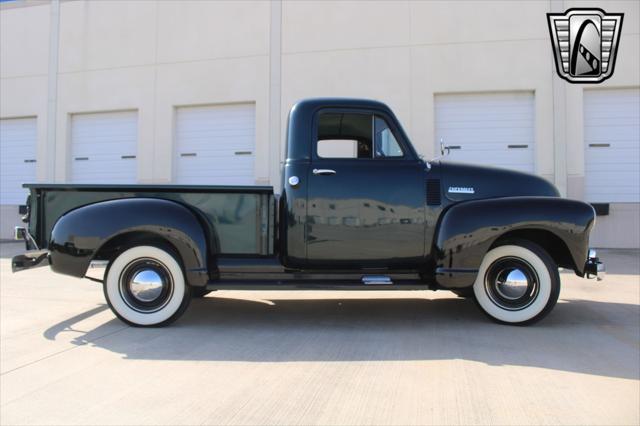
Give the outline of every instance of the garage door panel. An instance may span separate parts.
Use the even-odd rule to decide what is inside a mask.
[[[454,149],[451,150],[452,155],[464,155],[468,153],[482,153],[483,155],[490,154],[495,158],[508,158],[510,157],[517,158],[524,155],[525,156],[530,157],[531,151],[531,145],[526,143],[520,144],[479,144],[476,146],[470,146],[469,144],[463,145],[453,145]],[[516,147],[514,148],[509,148],[509,146]],[[446,144],[451,146],[451,143]]]
[[[216,114],[215,121],[211,122],[204,122],[204,120],[210,120],[212,115],[211,112],[201,114],[197,114],[191,117],[185,117],[182,122],[185,124],[196,124],[198,125],[197,129],[191,129],[194,130],[213,130],[217,131],[233,129],[234,130],[248,130],[243,127],[247,120],[253,119],[253,114],[238,113],[234,115],[224,114]],[[184,117],[184,111],[180,113]]]
[[[191,161],[190,166],[184,173],[192,172],[196,170],[200,171],[201,170],[213,173],[220,171],[248,170],[252,170],[252,165],[239,162],[240,161],[227,161],[222,165],[222,161],[216,165],[214,170],[210,165],[203,162]]]
[[[593,148],[587,152],[587,163],[586,170],[588,170],[600,167],[607,167],[607,170],[616,171],[614,166],[617,164],[626,164],[637,165],[639,160],[635,156],[638,150],[632,147],[622,148],[616,145],[616,149],[608,148]]]
[[[463,105],[459,106],[454,105],[448,106],[442,106],[440,103],[438,107],[440,113],[446,114],[445,122],[450,121],[456,122],[461,121],[478,120],[485,119],[493,121],[499,121],[497,115],[507,114],[515,120],[527,120],[533,109],[529,107],[509,106],[504,107],[496,106],[481,105],[469,107]]]
[[[193,147],[194,149],[190,151],[184,148],[182,154],[195,154],[199,157],[211,155],[220,158],[226,157],[227,158],[236,158],[234,152],[244,152],[242,151],[238,151],[230,152],[228,148],[212,149],[204,149]],[[191,152],[192,151],[198,151],[196,152]]]
[[[129,150],[119,145],[101,144],[97,143],[93,148],[89,147],[83,148],[76,148],[73,152],[73,157],[86,156],[90,156],[93,160],[98,158],[105,159],[112,158],[114,159],[119,158],[123,155],[136,155],[136,150],[131,146]],[[126,145],[134,145],[136,141],[132,141]]]
[[[25,157],[30,157],[33,155],[28,154],[21,150],[2,150],[3,160],[7,160],[3,167],[8,167],[15,166],[17,162],[22,163],[26,159],[33,159]]]
[[[223,176],[244,176],[248,173],[252,171],[252,167],[236,167],[232,166],[222,167],[216,167],[215,170],[202,166],[194,167],[188,171],[185,172],[185,175],[189,176],[200,175],[203,173],[207,173],[209,175],[218,177]]]
[[[253,148],[253,144],[246,140],[253,138],[253,133],[248,133],[244,134],[222,135],[210,136],[203,134],[193,135],[183,134],[179,136],[189,139],[189,142],[181,145],[182,148],[194,147],[203,150],[227,150],[229,145],[231,145],[237,148]]]
[[[96,128],[90,130],[90,131],[77,132],[73,133],[76,138],[76,144],[80,147],[94,147],[96,143],[101,143],[113,145],[118,144],[123,140],[136,141],[135,122],[132,126],[127,123],[123,123],[128,127],[116,132],[109,132]],[[121,125],[121,123],[114,123],[114,125]],[[83,125],[87,125],[89,123],[83,123]]]
[[[442,122],[440,126],[441,129],[460,129],[460,127],[463,123],[465,129],[470,130],[476,129],[483,130],[487,129],[492,130],[505,130],[504,124],[499,121],[485,120],[469,120],[465,122],[461,121],[456,121]],[[516,129],[520,128],[529,131],[533,128],[530,124],[531,124],[530,120],[514,120],[510,122],[511,126],[506,129]]]
[[[522,98],[524,92],[498,92],[494,93],[488,93],[484,94],[472,93],[467,93],[455,94],[456,99],[448,98],[450,99],[443,99],[443,103],[451,103],[456,102],[459,100],[463,100],[467,104],[490,105],[504,105],[505,101],[516,101]],[[488,95],[492,98],[482,98],[483,95]]]
[[[7,205],[20,205],[24,203],[29,192],[21,186],[25,183],[31,183],[36,181],[36,155],[37,123],[36,118],[20,118],[16,119],[0,119],[0,204]]]
[[[244,137],[249,136],[254,134],[253,132],[247,129],[240,129],[236,128],[212,129],[203,128],[199,129],[195,129],[191,131],[182,131],[179,135],[191,138],[215,138],[238,137]],[[239,126],[246,125],[246,122],[238,124]],[[185,123],[181,123],[183,126],[189,124]],[[192,125],[197,126],[197,122]]]
[[[100,173],[107,173],[111,172],[118,173],[122,173],[123,163],[130,161],[129,165],[135,167],[135,160],[131,159],[123,159],[119,156],[108,155],[93,155],[90,157],[75,157],[74,159],[75,167],[85,167],[96,168],[96,162],[100,162]]]
[[[604,107],[602,111],[596,111],[595,109],[585,110],[585,118],[589,120],[589,125],[606,125],[608,126],[612,124],[623,125],[637,125],[640,120],[638,117],[633,115],[633,105],[620,104]],[[625,111],[615,111],[621,107],[626,107],[629,109]]]
[[[462,137],[469,139],[471,132],[476,133],[486,138],[490,139],[493,137],[504,137],[509,136],[521,138],[525,137],[528,139],[533,140],[533,126],[511,126],[507,127],[503,126],[477,126],[472,124],[464,123],[456,125],[441,125],[438,122],[438,130],[446,130],[446,134],[455,137]]]
[[[592,193],[595,198],[605,199],[608,200],[607,203],[624,203],[628,202],[627,197],[627,192],[621,193],[616,193],[607,191],[605,187],[599,192],[594,192]],[[591,201],[594,202],[605,202],[603,201]]]
[[[633,133],[638,126],[613,126],[609,127],[601,126],[593,127],[595,126],[589,126],[589,137],[584,139],[586,143],[602,142],[607,143],[616,143],[625,141],[630,142],[636,142],[637,138]]]
[[[590,172],[595,181],[594,186],[602,186],[606,185],[606,181],[612,178],[619,179],[620,183],[616,185],[616,188],[626,187],[630,188],[634,188],[637,186],[633,180],[637,175],[639,169],[637,168],[634,170],[622,170],[614,172],[607,170],[590,170]],[[598,182],[604,182],[600,184]]]
[[[496,143],[486,142],[478,143],[474,145],[470,144],[466,144],[465,146],[453,144],[452,140],[448,138],[447,143],[448,147],[452,145],[455,147],[460,146],[460,149],[456,151],[456,155],[468,152],[483,151],[500,151],[500,154],[516,155],[520,152],[526,151],[527,149],[531,149],[531,142],[525,141],[517,143],[510,143],[502,142]],[[519,150],[516,152],[508,152],[508,150]],[[460,142],[463,142],[462,138]]]
[[[637,88],[632,88],[628,89],[617,89],[595,90],[590,90],[588,94],[590,98],[597,100],[597,104],[587,104],[584,108],[597,108],[597,105],[609,106],[614,105],[618,105],[626,103],[630,105],[634,105],[637,104]],[[611,97],[613,91],[616,91],[615,97]]]
[[[510,144],[517,144],[526,143],[533,144],[534,140],[526,133],[531,133],[531,131],[528,132],[524,131],[520,132],[516,130],[512,132],[507,131],[487,132],[481,132],[477,131],[473,132],[475,136],[473,142],[470,142],[469,132],[462,133],[457,131],[451,132],[446,132],[441,129],[441,133],[446,133],[446,135],[441,136],[443,139],[446,145],[459,145],[463,143],[470,145],[478,144],[476,145],[493,144],[500,145],[501,148],[505,148]],[[436,141],[440,142],[439,137]]]
[[[451,121],[455,122],[460,121],[467,121],[470,115],[476,120],[485,119],[497,121],[496,114],[508,114],[516,120],[528,120],[530,114],[533,109],[529,107],[509,106],[502,107],[498,106],[486,106],[488,105],[470,107],[450,105],[452,106],[440,106],[439,110],[447,115],[446,121]]]
[[[456,161],[460,161],[465,162],[483,165],[502,166],[510,164],[514,166],[528,166],[530,163],[530,156],[527,154],[523,154],[516,156],[504,154],[498,155],[492,155],[491,159],[491,163],[485,162],[477,159],[484,154],[480,151],[469,151],[462,153],[456,153]]]
[[[534,105],[532,93],[512,93],[445,95],[436,95],[436,144],[442,139],[445,145],[461,147],[451,151],[449,156],[445,157],[445,161],[457,161],[511,168],[530,172],[534,170],[533,149],[535,140],[534,125]]]
[[[128,176],[123,176],[122,168],[116,161],[106,162],[100,166],[105,169],[98,172],[96,172],[94,165],[89,163],[89,161],[83,161],[73,167],[75,167],[77,176],[95,176],[97,180],[87,180],[75,182],[76,183],[103,183],[102,177],[110,176],[117,180],[112,182],[132,183]]]
[[[111,112],[73,115],[71,121],[71,155],[70,180],[74,183],[105,183],[124,184],[137,183],[137,146],[138,134],[137,111],[132,111]]]
[[[586,90],[584,94],[584,131],[585,153],[585,199],[592,202],[640,202],[640,89],[606,89],[604,90]],[[605,146],[591,146],[595,144]]]
[[[254,185],[255,117],[255,106],[251,104],[179,107],[176,112],[176,149],[174,181],[181,184],[240,185]]]
[[[455,114],[460,113],[466,114],[471,111],[476,115],[488,114],[488,111],[482,108],[487,108],[492,111],[505,112],[523,113],[532,109],[531,105],[521,103],[522,96],[509,100],[501,99],[499,94],[476,94],[469,97],[453,94],[451,95],[437,95],[442,109],[450,111]],[[452,96],[448,99],[444,99],[443,96]],[[490,100],[488,96],[492,97]]]

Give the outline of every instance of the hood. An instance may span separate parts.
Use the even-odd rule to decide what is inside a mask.
[[[452,201],[461,201],[465,200],[515,196],[539,196],[560,197],[559,193],[555,186],[543,178],[532,174],[506,169],[449,162],[443,162],[438,165],[442,182],[443,193],[445,197]]]

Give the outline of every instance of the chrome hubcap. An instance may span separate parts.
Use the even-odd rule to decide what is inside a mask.
[[[488,267],[485,277],[485,291],[494,304],[506,310],[516,311],[524,309],[531,305],[537,298],[539,291],[539,279],[534,269],[529,263],[522,259],[513,257],[506,257],[497,260]]]
[[[127,305],[138,312],[147,313],[155,312],[163,308],[170,301],[174,288],[172,275],[164,264],[154,259],[148,258],[141,258],[133,261],[124,268],[120,276],[120,292]]]
[[[150,302],[156,299],[161,295],[163,287],[163,280],[159,273],[150,269],[143,269],[138,272],[136,272],[132,278],[129,286],[132,294],[137,300],[144,302]]]
[[[519,299],[526,293],[528,285],[527,278],[522,270],[516,268],[511,270],[507,269],[503,270],[498,276],[496,282],[496,289],[499,294],[506,299],[515,300]]]

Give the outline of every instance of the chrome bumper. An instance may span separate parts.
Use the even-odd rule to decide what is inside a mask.
[[[590,279],[596,278],[598,281],[602,281],[606,273],[606,269],[604,263],[600,262],[595,249],[589,249],[588,258],[585,264],[585,273],[584,277]]]
[[[12,257],[12,272],[17,272],[19,271],[36,267],[49,265],[49,254],[48,250],[32,250],[26,252],[23,254]]]
[[[49,265],[49,254],[48,250],[43,250],[38,247],[34,239],[24,227],[15,227],[15,231],[14,238],[17,240],[24,240],[26,245],[26,253],[12,257],[12,272],[15,272],[36,267]]]

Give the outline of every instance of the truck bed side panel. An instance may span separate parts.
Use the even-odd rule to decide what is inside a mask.
[[[157,198],[176,201],[200,212],[215,229],[219,240],[221,254],[256,255],[271,255],[274,249],[273,222],[274,207],[273,194],[271,187],[181,187],[131,186],[125,187],[103,186],[84,186],[52,185],[46,186],[30,185],[32,192],[33,207],[30,231],[41,247],[47,247],[53,226],[62,215],[75,208],[101,201],[136,197]]]

